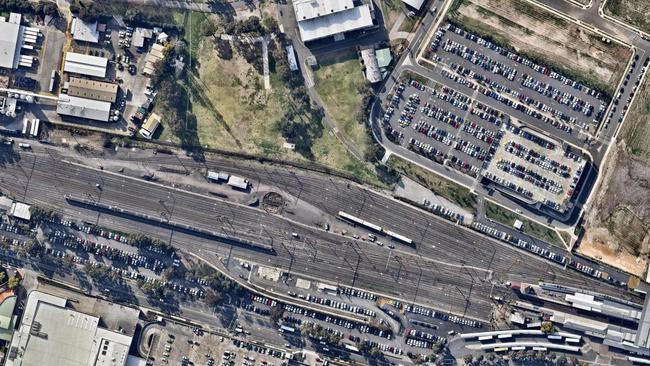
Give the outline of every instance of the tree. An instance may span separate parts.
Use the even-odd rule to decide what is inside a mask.
[[[281,304],[276,304],[276,306],[272,307],[271,310],[270,314],[270,318],[273,323],[277,323],[282,317],[284,313],[284,310]]]
[[[469,354],[465,354],[463,357],[463,362],[464,360],[465,364],[471,364],[473,360],[473,355]]]
[[[372,347],[370,351],[370,355],[375,358],[379,358],[383,355],[382,354],[381,350],[376,347]]]
[[[207,290],[206,294],[205,299],[206,304],[212,307],[218,305],[221,301],[223,297],[221,294],[212,290]]]
[[[17,276],[11,276],[9,279],[7,284],[8,288],[13,290],[17,289],[21,282],[21,278]]]
[[[280,29],[278,23],[276,19],[272,17],[267,17],[263,19],[262,23],[265,29],[267,34],[276,34],[280,32]]]
[[[542,323],[541,326],[540,330],[544,333],[552,333],[553,331],[553,326],[551,322],[547,321],[546,321]]]
[[[201,28],[201,34],[205,37],[211,37],[215,35],[218,29],[218,27],[216,23],[213,19],[209,18],[202,23]]]

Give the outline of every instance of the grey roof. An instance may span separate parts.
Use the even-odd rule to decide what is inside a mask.
[[[71,32],[75,40],[93,43],[99,43],[99,33],[97,29],[98,22],[96,21],[92,23],[85,22],[79,18],[74,18],[72,24],[71,28]]]
[[[366,28],[372,26],[373,22],[369,5],[364,5],[305,20],[298,21],[298,25],[302,41],[306,42],[323,38],[355,30]]]
[[[371,83],[375,83],[382,80],[382,76],[379,68],[377,59],[373,48],[368,48],[361,50],[361,56],[363,60],[365,67],[365,72],[367,80]]]
[[[16,56],[19,45],[20,25],[7,22],[0,22],[0,34],[3,34],[0,38],[0,67],[7,68],[14,68]]]
[[[111,103],[67,95],[61,95],[57,104],[57,113],[70,116],[108,122],[110,115],[110,109]]]
[[[105,78],[108,62],[108,58],[99,57],[77,53],[67,52],[65,59],[64,71],[66,72],[97,77]]]
[[[293,5],[296,16],[298,22],[336,13],[342,11],[354,8],[353,0],[294,0]]]
[[[15,332],[5,366],[35,366],[39,365],[58,366],[79,366],[100,365],[121,366],[125,365],[132,337],[98,327],[100,321],[98,317],[82,313],[66,307],[67,299],[36,291],[32,291],[28,298],[20,328]]]
[[[420,10],[424,2],[424,0],[402,0],[404,3],[408,5],[417,10]]]

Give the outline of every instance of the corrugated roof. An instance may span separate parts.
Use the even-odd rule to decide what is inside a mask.
[[[97,29],[98,22],[96,21],[92,23],[86,22],[79,18],[74,18],[71,28],[71,33],[73,34],[73,38],[78,41],[82,41],[92,43],[99,43],[99,32]]]
[[[392,60],[392,56],[390,48],[382,48],[384,49],[379,49],[375,51],[375,53],[377,60],[379,68],[385,68],[389,66]]]
[[[70,52],[66,53],[64,69],[65,72],[73,73],[91,76],[103,78],[106,74],[106,70],[108,62],[107,58],[100,57]]]
[[[371,83],[375,83],[382,80],[381,75],[375,54],[373,48],[369,48],[361,50],[361,56],[363,60],[365,67],[365,72],[367,80]]]
[[[69,81],[68,86],[68,95],[114,103],[116,99],[118,88],[117,84],[95,81],[86,79],[76,78],[72,77]]]
[[[64,115],[95,120],[99,121],[108,122],[110,115],[110,108],[111,104],[108,102],[100,101],[72,96],[64,96],[62,95],[57,103],[57,113]]]
[[[293,3],[296,18],[298,22],[328,15],[354,8],[353,0],[295,0]]]
[[[12,69],[14,68],[18,45],[20,26],[17,24],[6,22],[0,22],[0,34],[3,34],[0,38],[0,67]]]
[[[366,28],[373,25],[370,8],[368,4],[324,16],[298,22],[301,39],[306,42],[323,38],[350,31]]]
[[[402,0],[403,2],[416,10],[420,10],[425,1],[426,0]]]
[[[160,116],[153,112],[146,120],[143,124],[140,130],[140,134],[147,139],[151,139],[156,130],[159,126],[161,120]]]

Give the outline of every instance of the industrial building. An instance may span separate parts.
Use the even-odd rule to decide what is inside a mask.
[[[376,83],[382,81],[382,76],[379,68],[377,59],[373,47],[369,48],[365,48],[360,51],[361,55],[365,68],[365,75],[368,82],[372,83]]]
[[[77,311],[69,307],[67,299],[38,291],[32,291],[28,296],[19,328],[15,332],[10,344],[6,358],[5,366],[76,366],[99,365],[122,366],[132,362],[133,356],[129,356],[129,349],[131,345],[133,336],[118,329],[112,330],[103,327],[99,324],[105,324],[104,319]],[[125,308],[124,312],[128,316],[131,309]]]
[[[153,36],[153,31],[152,29],[137,27],[133,33],[132,41],[132,45],[138,48],[140,48],[144,47],[145,40],[147,39],[151,39]]]
[[[374,25],[373,18],[374,20],[373,11],[371,3],[355,6],[353,0],[295,0],[293,5],[301,38],[304,43],[333,36],[335,41],[345,40],[345,33],[371,27]]]
[[[160,116],[153,112],[146,120],[141,127],[139,131],[141,136],[147,139],[152,139],[153,135],[159,126],[161,121]]]
[[[118,86],[117,84],[103,82],[79,78],[73,77],[67,82],[68,95],[78,97],[113,103],[116,101]]]
[[[108,122],[110,117],[110,111],[111,103],[97,100],[89,99],[68,95],[61,95],[57,103],[57,113],[63,115],[99,121]]]
[[[402,2],[417,11],[420,10],[425,1],[426,0],[402,0]]]
[[[66,52],[65,59],[64,72],[100,78],[104,78],[106,74],[108,62],[108,58],[94,56],[70,52]]]
[[[71,33],[75,41],[78,41],[92,43],[99,43],[99,36],[98,25],[97,21],[92,23],[86,22],[79,18],[74,17],[72,21],[71,29]]]
[[[14,13],[10,13],[9,21],[0,21],[0,34],[3,34],[0,38],[0,68],[15,69],[20,66],[31,67],[34,57],[30,56],[21,55],[21,49],[33,49],[32,44],[36,43],[41,31],[37,28],[21,26],[21,14]]]
[[[164,55],[163,54],[164,47],[162,44],[156,43],[151,48],[149,52],[145,58],[145,65],[143,69],[142,74],[147,75],[152,75],[154,70],[154,66],[157,61],[163,59]]]

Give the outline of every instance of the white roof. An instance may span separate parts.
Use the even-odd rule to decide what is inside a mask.
[[[523,226],[523,222],[519,220],[515,220],[514,224],[513,225],[514,228],[518,230],[522,230],[521,229]]]
[[[18,202],[14,202],[11,207],[11,209],[9,215],[15,217],[25,220],[29,221],[31,219],[30,206],[26,204]]]
[[[295,52],[294,53],[294,49],[292,45],[288,45],[286,48],[289,66],[290,70],[293,71],[297,71],[298,69],[298,65]]]
[[[79,74],[103,78],[105,77],[108,60],[107,58],[100,57],[70,52],[66,53],[64,71],[66,72]]]
[[[424,2],[424,0],[402,0],[404,3],[417,10],[420,10]]]
[[[14,12],[10,13],[8,22],[15,24],[20,25],[22,17],[23,16],[19,13],[12,13]]]
[[[0,22],[0,33],[3,37],[0,37],[0,67],[7,68],[16,68],[16,60],[17,50],[19,47],[19,40],[20,26],[17,24],[6,22]]]
[[[110,109],[111,103],[102,101],[76,97],[68,95],[61,95],[57,104],[57,113],[64,115],[101,121],[108,122],[110,115]]]
[[[34,366],[38,365],[59,366],[78,366],[101,365],[122,366],[126,364],[129,348],[132,340],[130,336],[98,327],[100,322],[98,317],[75,311],[66,307],[66,299],[36,291],[32,291],[29,296],[23,314],[21,325],[14,335],[10,348],[10,354],[7,358],[5,366]]]
[[[296,18],[298,22],[336,13],[345,10],[354,8],[353,0],[295,0],[293,3]]]
[[[73,18],[73,20],[71,28],[71,32],[75,40],[93,43],[99,43],[99,33],[97,29],[97,21],[91,23],[85,22],[79,18]]]
[[[382,77],[381,73],[379,69],[378,62],[373,48],[367,48],[360,51],[366,69],[365,72],[367,80],[371,83],[375,83],[381,81]]]
[[[248,183],[246,179],[238,176],[231,175],[228,180],[227,184],[234,187],[242,189],[247,189],[248,187]]]
[[[308,20],[299,21],[298,24],[302,41],[306,42],[327,37],[346,32],[360,29],[372,26],[373,24],[369,5],[366,4],[361,6]]]

